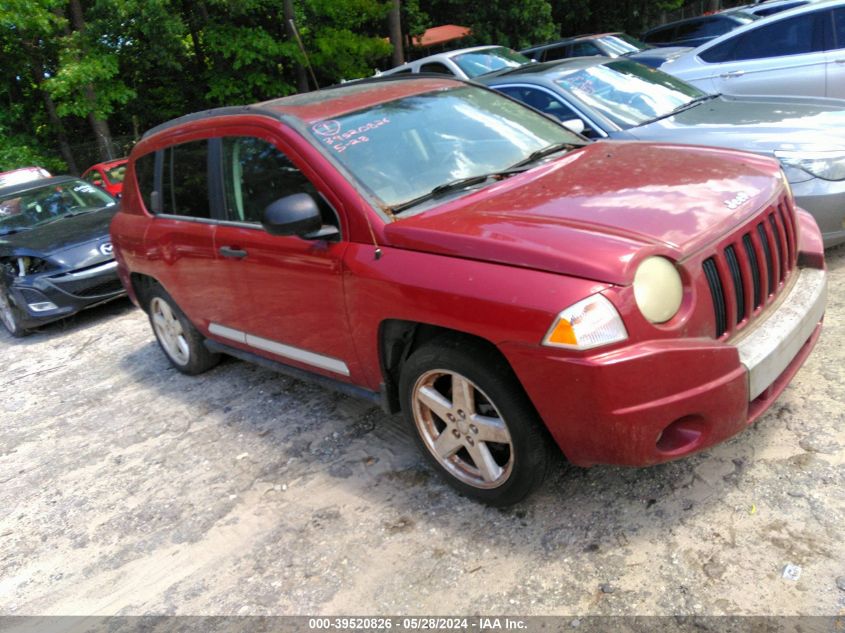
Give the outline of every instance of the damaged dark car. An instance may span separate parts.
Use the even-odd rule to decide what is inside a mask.
[[[117,209],[117,200],[91,184],[76,178],[65,176],[36,181],[0,189],[0,321],[11,335],[17,337],[26,335],[32,328],[67,317],[83,309],[106,302],[125,294],[117,273],[109,235],[109,225]]]

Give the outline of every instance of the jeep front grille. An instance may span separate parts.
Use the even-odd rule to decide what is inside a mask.
[[[715,320],[715,334],[717,338],[730,334],[745,327],[761,310],[775,299],[796,264],[796,228],[793,208],[784,197],[734,236],[727,244],[703,262],[703,270],[711,295]]]

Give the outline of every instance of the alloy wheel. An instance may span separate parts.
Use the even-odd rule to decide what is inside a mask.
[[[418,431],[426,447],[445,470],[461,482],[477,488],[490,489],[499,487],[508,479],[513,468],[513,443],[507,424],[490,398],[469,379],[454,371],[435,369],[422,374],[415,383],[412,397],[414,420]]]

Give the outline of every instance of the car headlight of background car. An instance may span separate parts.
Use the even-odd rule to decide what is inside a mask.
[[[8,275],[15,277],[22,277],[43,272],[54,268],[53,264],[43,259],[35,257],[24,256],[22,257],[14,257],[6,259],[2,263]]]
[[[845,151],[819,151],[815,152],[778,150],[774,153],[784,166],[799,169],[821,179],[834,181],[845,180]]]
[[[683,300],[683,285],[681,277],[674,263],[664,257],[654,256],[645,259],[640,263],[635,273],[633,287],[636,303],[644,317],[652,323],[663,323],[675,316],[680,308]]]

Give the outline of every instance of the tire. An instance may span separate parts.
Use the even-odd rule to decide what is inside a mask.
[[[197,375],[210,369],[220,362],[220,355],[211,352],[204,346],[204,337],[191,323],[185,315],[163,288],[156,286],[146,294],[147,311],[152,329],[161,348],[173,366],[182,373],[190,375]]]
[[[400,378],[400,395],[403,415],[422,451],[448,483],[464,495],[493,506],[507,506],[522,500],[541,485],[547,473],[551,459],[550,445],[546,431],[508,364],[500,356],[476,342],[455,337],[442,337],[415,350],[403,366]],[[456,390],[462,394],[456,398],[452,395]]]
[[[22,312],[13,301],[7,290],[0,285],[0,321],[2,321],[3,325],[10,335],[16,338],[22,338],[31,332],[22,326]]]

